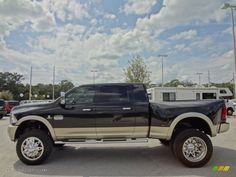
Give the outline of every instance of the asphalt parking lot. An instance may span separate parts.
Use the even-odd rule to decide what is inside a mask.
[[[161,145],[158,141],[152,140],[145,144],[139,144],[97,145],[88,145],[84,146],[78,145],[72,146],[68,145],[61,149],[55,149],[47,162],[42,165],[36,166],[28,166],[19,161],[15,151],[15,144],[9,140],[7,133],[8,117],[4,117],[0,122],[0,176],[8,177],[33,176],[97,176],[169,176],[184,176],[188,177],[203,176],[228,176],[232,177],[236,175],[236,117],[232,117],[227,120],[231,123],[230,131],[219,135],[212,139],[214,147],[214,152],[211,160],[206,166],[196,169],[185,168],[177,159],[175,159],[169,148]],[[216,165],[221,166],[221,165],[230,166],[230,170],[227,172],[216,172],[211,169]]]

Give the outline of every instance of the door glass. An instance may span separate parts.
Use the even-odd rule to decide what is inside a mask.
[[[137,84],[138,85],[133,85],[133,92],[134,98],[134,102],[148,102],[148,98],[147,94],[145,90],[146,90],[143,85]]]
[[[95,97],[95,103],[114,103],[118,104],[120,103],[129,102],[130,98],[129,97],[128,88],[126,86],[112,85],[107,85],[105,86],[100,86],[100,88],[98,92]]]
[[[89,103],[93,103],[94,99],[95,91],[95,87],[93,86],[82,86],[84,87],[79,87],[72,90],[66,95],[66,104],[74,104]]]

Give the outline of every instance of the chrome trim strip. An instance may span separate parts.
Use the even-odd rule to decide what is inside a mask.
[[[82,142],[77,141],[76,143],[76,141],[74,142],[70,141],[72,142],[66,141],[55,141],[55,144],[101,144],[99,143],[105,144],[103,143],[107,144],[112,143],[112,144],[119,143],[147,143],[148,141],[148,139],[146,138],[139,138],[134,140],[132,139],[126,139],[122,141],[123,140],[116,141],[118,140],[113,139],[113,140],[106,139],[102,139],[98,141],[93,139],[91,140],[85,140],[84,142],[80,141]]]

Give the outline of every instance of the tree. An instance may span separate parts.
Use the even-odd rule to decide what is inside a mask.
[[[5,72],[0,72],[0,91],[8,91],[12,93],[13,94],[13,98],[19,100],[20,96],[20,92],[21,93],[23,92],[25,88],[23,84],[21,83],[24,79],[23,75],[15,73]]]
[[[149,86],[150,82],[151,84],[150,77],[150,73],[147,68],[147,66],[144,62],[142,58],[138,55],[139,56],[135,56],[130,62],[129,60],[129,65],[125,70],[124,68],[124,73],[126,82],[135,83],[143,83],[148,86]]]
[[[175,80],[171,80],[170,82],[164,84],[165,87],[178,87],[176,86],[181,85],[181,82],[177,79],[173,79]]]
[[[65,92],[66,92],[74,87],[74,84],[70,81],[66,80],[62,80],[59,85],[60,89],[60,91]]]
[[[6,100],[12,100],[13,98],[12,92],[11,94],[9,91],[3,91],[1,92],[0,93],[0,98]]]
[[[184,86],[185,87],[191,87],[196,85],[196,83],[194,83],[191,81],[187,80],[183,81],[179,81],[178,79],[174,79],[169,82],[163,85],[166,87],[176,87],[180,85]]]

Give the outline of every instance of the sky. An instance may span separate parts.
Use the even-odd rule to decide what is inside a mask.
[[[231,15],[229,9],[225,10],[220,9],[224,3],[228,2],[236,5],[236,0],[138,0],[40,0],[0,0],[0,72],[16,72],[22,74],[25,78],[24,83],[29,83],[30,67],[33,67],[33,84],[42,83],[52,83],[53,78],[53,65],[56,69],[56,82],[66,79],[77,85],[93,82],[93,74],[90,70],[97,70],[96,77],[96,82],[124,82],[123,69],[128,66],[128,61],[138,54],[143,58],[150,72],[152,83],[161,83],[161,60],[158,55],[167,54],[169,56],[164,58],[164,83],[173,79],[199,81],[197,73],[201,73],[201,83],[208,83],[208,70],[211,82],[227,82],[232,80],[234,69],[234,57],[232,48]]]

